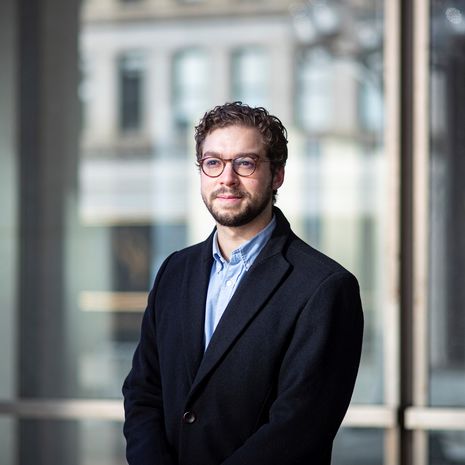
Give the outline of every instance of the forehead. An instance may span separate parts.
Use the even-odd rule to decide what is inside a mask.
[[[264,151],[264,146],[263,139],[257,128],[237,125],[232,125],[222,128],[217,128],[210,132],[206,137],[203,144],[202,153],[212,152],[221,155],[225,157],[237,154],[246,153],[254,153],[259,154]]]

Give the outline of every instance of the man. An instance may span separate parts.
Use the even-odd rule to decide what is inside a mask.
[[[157,275],[143,320],[140,341],[134,356],[132,369],[123,386],[126,416],[124,431],[127,441],[127,460],[132,465],[326,465],[330,463],[333,440],[347,409],[352,393],[360,358],[363,321],[357,281],[348,271],[295,236],[281,211],[273,206],[277,190],[282,185],[287,154],[287,133],[280,121],[262,108],[254,108],[235,102],[219,106],[205,114],[196,130],[196,147],[203,201],[216,222],[216,228],[205,242],[174,253],[165,260]]]

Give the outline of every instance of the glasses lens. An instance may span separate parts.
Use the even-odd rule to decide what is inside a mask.
[[[207,158],[201,161],[202,170],[209,176],[217,176],[222,173],[223,167],[223,161],[217,158]]]
[[[242,176],[248,176],[252,174],[255,170],[256,168],[256,162],[253,158],[249,157],[240,157],[233,160],[233,166],[236,173]]]

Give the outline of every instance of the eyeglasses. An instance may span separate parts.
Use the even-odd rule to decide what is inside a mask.
[[[207,157],[200,160],[199,164],[204,174],[212,178],[219,177],[223,172],[227,162],[231,162],[233,170],[237,175],[244,177],[252,175],[260,162],[269,162],[269,160],[264,160],[260,158],[255,158],[251,156],[241,156],[233,159],[226,159],[215,157]]]

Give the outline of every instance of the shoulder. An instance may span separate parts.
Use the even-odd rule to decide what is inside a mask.
[[[211,255],[211,243],[208,238],[207,240],[197,244],[192,245],[180,250],[173,252],[165,261],[169,262],[169,267],[178,266],[184,266],[192,261],[196,261],[207,258]]]
[[[157,275],[158,280],[167,275],[179,275],[181,271],[187,270],[193,267],[197,267],[202,263],[211,260],[212,255],[211,250],[211,236],[204,241],[173,252],[165,259],[158,270]]]
[[[355,276],[342,265],[335,260],[308,244],[291,232],[287,246],[283,252],[285,258],[291,266],[291,275],[293,280],[299,283],[302,290],[306,289],[309,297],[319,290],[326,292],[344,293],[350,289],[350,292],[357,296],[360,290],[358,282]]]
[[[319,272],[319,274],[350,273],[347,269],[335,260],[310,245],[291,232],[287,248],[284,253],[287,259],[293,265],[306,267]]]
[[[342,282],[350,282],[358,288],[358,284],[355,276],[342,265],[327,255],[313,247],[301,239],[293,232],[289,223],[283,214],[279,209],[275,208],[275,214],[277,218],[277,227],[270,241],[269,246],[264,254],[264,257],[272,255],[276,253],[281,254],[284,259],[290,266],[291,271],[289,276],[294,281],[298,283],[311,294],[314,291],[323,283],[328,280],[328,284]]]

